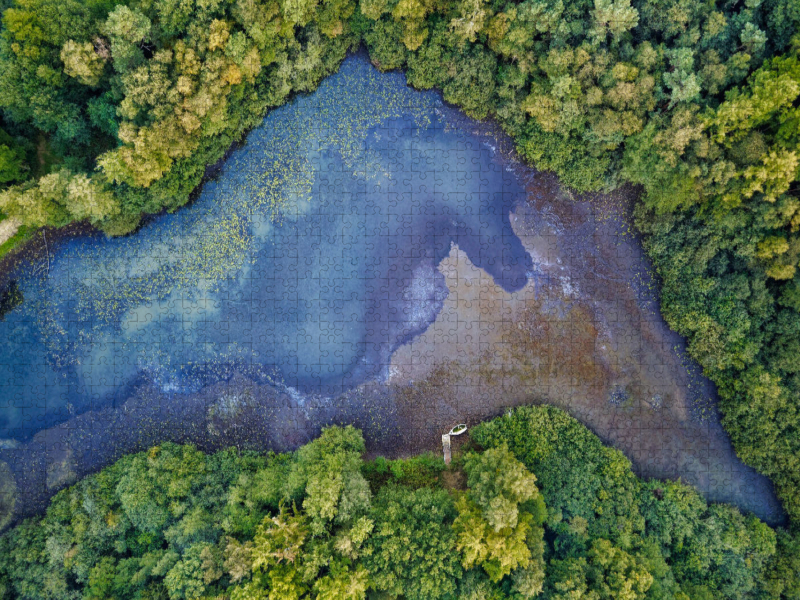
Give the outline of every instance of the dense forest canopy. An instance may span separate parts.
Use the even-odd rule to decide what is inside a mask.
[[[553,407],[524,407],[476,428],[470,446],[447,467],[439,456],[424,455],[408,459],[363,461],[364,442],[358,429],[332,427],[295,453],[278,455],[226,450],[209,456],[192,447],[167,443],[125,458],[56,495],[45,515],[24,522],[0,537],[0,597],[25,599],[183,600],[193,598],[245,600],[404,598],[408,600],[521,600],[537,597],[555,600],[682,600],[799,598],[800,547],[787,535],[728,505],[709,505],[690,487],[677,482],[643,481],[632,474],[629,461],[618,451],[604,446],[584,426]]]
[[[523,0],[396,0],[130,0],[4,0],[0,44],[0,210],[28,226],[59,225],[86,219],[113,236],[134,230],[144,214],[180,207],[201,181],[207,165],[213,163],[270,109],[285,102],[293,93],[310,91],[363,41],[379,69],[404,69],[412,86],[441,89],[445,98],[476,118],[495,118],[515,140],[520,154],[538,168],[553,170],[577,191],[609,190],[629,182],[643,189],[635,219],[662,281],[662,311],[672,327],[688,338],[690,351],[719,387],[722,418],[740,457],[771,477],[791,519],[800,520],[800,255],[799,140],[800,130],[800,4],[797,0]]]
[[[495,117],[515,138],[522,154],[540,168],[553,169],[576,190],[610,189],[628,180],[645,186],[644,206],[659,215],[694,211],[701,220],[716,222],[755,199],[773,208],[758,210],[759,225],[770,233],[758,238],[752,258],[775,281],[791,280],[797,252],[788,236],[775,232],[799,224],[790,187],[796,173],[798,71],[796,46],[791,41],[800,20],[800,6],[791,0],[728,2],[499,1],[333,0],[141,2],[18,0],[4,11],[0,38],[1,178],[9,186],[2,195],[2,209],[31,225],[58,224],[87,218],[113,234],[132,230],[143,213],[180,206],[199,182],[205,166],[291,93],[309,91],[363,40],[376,64],[384,69],[405,68],[412,86],[442,88],[445,97],[476,118]]]

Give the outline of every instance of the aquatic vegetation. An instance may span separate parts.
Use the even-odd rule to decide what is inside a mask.
[[[12,280],[7,285],[0,293],[0,320],[3,320],[6,314],[21,304],[24,299],[23,295],[16,280]]]
[[[190,206],[146,223],[136,235],[119,238],[83,237],[64,240],[32,272],[20,271],[20,288],[27,299],[0,327],[11,341],[1,352],[0,374],[14,370],[26,385],[13,388],[22,398],[4,413],[8,435],[25,438],[43,426],[123,396],[131,384],[147,382],[167,393],[194,392],[238,369],[254,378],[306,392],[328,393],[350,388],[385,369],[393,349],[428,326],[442,306],[447,290],[436,267],[455,241],[502,285],[514,290],[524,286],[529,256],[509,226],[508,211],[522,195],[522,185],[485,138],[452,125],[438,95],[411,90],[401,74],[381,74],[362,56],[354,56],[312,96],[301,97],[271,113],[228,158]],[[466,176],[462,163],[480,164],[480,177]],[[26,413],[44,418],[25,426]]]

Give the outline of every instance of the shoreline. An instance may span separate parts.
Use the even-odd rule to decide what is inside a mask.
[[[309,440],[326,424],[354,423],[364,429],[368,452],[393,457],[437,449],[441,432],[457,422],[473,423],[500,414],[509,406],[547,402],[566,409],[606,443],[624,452],[640,475],[664,478],[692,477],[706,499],[731,502],[746,510],[755,508],[781,522],[781,512],[768,481],[738,461],[718,420],[699,421],[686,386],[702,391],[714,407],[714,389],[710,381],[692,374],[683,339],[668,328],[661,315],[655,278],[629,215],[637,190],[626,187],[613,194],[572,194],[553,175],[539,172],[517,160],[513,142],[493,120],[475,121],[442,100],[441,110],[457,125],[485,138],[487,146],[524,182],[527,199],[511,212],[512,227],[535,261],[526,287],[516,292],[505,292],[456,247],[434,268],[448,281],[449,295],[433,322],[422,333],[400,345],[388,358],[388,382],[380,375],[336,396],[305,395],[250,379],[240,372],[196,392],[177,395],[140,381],[128,397],[35,433],[29,441],[0,449],[0,457],[14,472],[19,492],[16,519],[39,512],[53,493],[121,456],[167,440],[195,443],[204,450],[231,446],[264,450],[293,449]],[[40,261],[46,248],[41,233],[0,261],[0,286],[6,286],[22,263]],[[45,230],[49,250],[73,236],[101,234],[86,222]],[[190,206],[206,184],[220,173],[227,158],[245,142],[234,142],[217,162],[206,167],[203,179],[180,209]],[[618,406],[612,402],[619,388],[628,396]],[[142,226],[166,213],[144,216]],[[655,397],[664,397],[664,407],[655,407]],[[737,480],[726,488],[725,477]]]
[[[539,265],[542,276],[533,277],[520,292],[506,293],[483,271],[474,266],[456,245],[437,268],[447,280],[449,294],[435,320],[423,333],[396,349],[390,359],[388,380],[377,377],[335,396],[316,396],[254,380],[235,370],[229,380],[210,385],[195,393],[169,394],[151,384],[140,384],[124,402],[79,414],[66,422],[38,432],[26,443],[0,449],[0,457],[14,472],[19,494],[13,522],[41,511],[55,492],[125,455],[165,441],[189,442],[208,452],[232,446],[242,449],[290,451],[317,435],[324,425],[353,423],[363,429],[369,455],[392,458],[438,450],[441,432],[457,421],[471,424],[500,415],[511,406],[546,403],[561,407],[598,435],[603,442],[624,452],[638,476],[681,480],[694,484],[708,501],[726,501],[746,512],[761,507],[759,516],[771,524],[783,524],[784,517],[767,479],[738,462],[719,420],[697,421],[689,409],[687,399],[674,398],[660,413],[640,401],[615,408],[603,402],[608,385],[596,379],[568,383],[558,372],[532,374],[531,368],[541,370],[543,357],[524,345],[515,349],[506,342],[498,342],[499,362],[487,365],[477,350],[492,344],[503,323],[523,325],[543,298],[558,303],[564,288],[550,265]],[[491,303],[504,298],[493,310],[501,326],[482,336],[472,330],[472,341],[463,338],[453,322],[475,323],[463,306],[473,303],[480,314],[480,295]],[[567,379],[575,379],[578,369],[591,368],[595,378],[615,375],[598,354],[587,364],[581,352],[576,352],[577,362],[564,359],[558,367]],[[529,247],[534,236],[536,198],[512,212],[513,226]],[[737,491],[714,483],[715,472],[738,479],[744,495],[736,502]],[[571,209],[566,202],[556,211],[580,221],[592,207],[584,202]],[[672,338],[682,341],[656,312],[643,321]],[[445,325],[455,337],[456,350],[449,348],[440,326]],[[443,358],[421,365],[413,357],[426,353]],[[635,295],[645,311],[654,299]],[[546,174],[539,181],[540,187],[558,183]],[[563,339],[547,339],[550,355]],[[642,429],[642,420],[658,422],[655,430]],[[624,254],[624,262],[635,263],[639,260],[633,252]],[[670,425],[664,420],[674,408],[677,420]],[[567,320],[571,332],[584,321]],[[674,437],[676,449],[664,444]],[[573,311],[581,303],[573,297]],[[620,222],[607,226],[619,230]],[[539,200],[540,207],[554,207]]]

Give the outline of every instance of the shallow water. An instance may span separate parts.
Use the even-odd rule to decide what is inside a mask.
[[[532,259],[509,225],[509,209],[524,196],[524,186],[481,137],[452,126],[437,94],[410,91],[402,74],[379,74],[363,56],[348,57],[337,74],[325,80],[318,91],[270,113],[190,207],[152,221],[132,237],[110,239],[99,236],[67,239],[51,249],[49,259],[23,268],[15,277],[25,300],[0,322],[0,336],[6,340],[0,351],[0,438],[21,440],[77,414],[123,400],[134,384],[151,383],[170,394],[188,394],[229,377],[233,371],[292,390],[334,395],[374,377],[385,377],[392,351],[421,332],[435,319],[448,292],[437,266],[455,243],[508,292],[525,286]]]
[[[440,448],[441,435],[457,423],[474,423],[501,414],[508,406],[544,402],[563,407],[630,459],[639,476],[683,479],[711,501],[730,502],[776,524],[785,518],[768,480],[740,462],[715,416],[713,386],[686,357],[684,341],[660,317],[653,281],[638,238],[628,235],[627,191],[582,201],[574,198],[554,178],[515,162],[512,142],[490,123],[477,123],[441,103],[439,94],[410,90],[401,74],[379,74],[362,55],[355,55],[313,93],[274,111],[224,163],[219,177],[205,184],[196,201],[174,214],[158,216],[134,236],[110,240],[100,236],[67,237],[49,247],[48,257],[23,263],[0,300],[0,434],[0,524],[41,511],[55,491],[127,454],[167,440],[194,443],[209,451],[227,447],[291,450],[315,437],[325,425],[353,423],[364,431],[368,452],[392,457]],[[627,402],[614,402],[619,391],[626,390]],[[697,418],[700,406],[713,418]]]

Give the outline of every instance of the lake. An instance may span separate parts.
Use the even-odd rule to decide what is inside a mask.
[[[225,447],[289,450],[311,440],[325,424],[352,423],[363,429],[369,453],[395,457],[425,450],[441,451],[440,436],[457,423],[473,424],[521,403],[544,402],[562,407],[627,456],[640,476],[683,479],[710,500],[730,502],[775,524],[785,517],[768,480],[740,462],[716,416],[714,387],[686,356],[684,341],[661,319],[654,279],[637,237],[630,232],[631,190],[577,199],[553,177],[516,162],[511,141],[491,123],[476,123],[442,102],[439,93],[412,91],[401,73],[379,73],[364,54],[355,54],[315,91],[269,113],[203,186],[192,203],[176,212],[152,217],[136,234],[111,240],[100,234],[61,235],[38,257],[20,261],[2,298],[0,365],[0,521],[41,510],[52,493],[127,453],[167,440],[192,442],[209,451]]]
[[[532,261],[508,223],[511,207],[525,196],[523,186],[498,160],[485,140],[449,126],[437,94],[411,91],[400,74],[380,74],[363,58],[351,58],[314,93],[270,113],[189,207],[153,220],[133,236],[115,239],[99,236],[70,239],[52,248],[48,261],[21,270],[16,282],[25,301],[0,322],[0,335],[7,341],[0,350],[0,437],[21,440],[79,413],[125,398],[133,385],[150,380],[168,392],[187,393],[229,376],[232,366],[300,392],[333,394],[353,387],[386,369],[392,351],[425,329],[438,312],[447,293],[436,267],[455,243],[509,292],[523,287]]]

